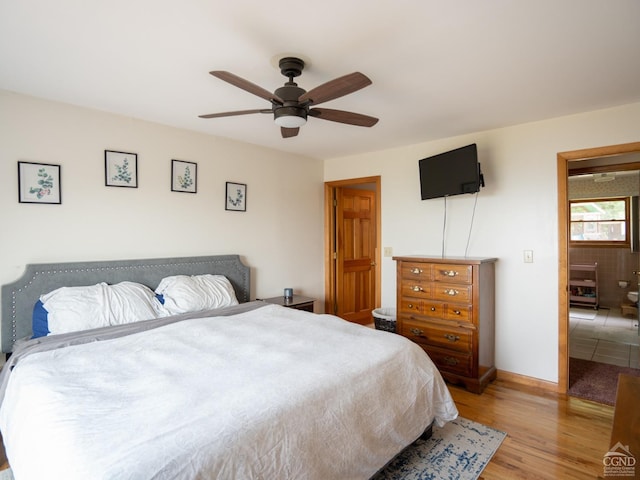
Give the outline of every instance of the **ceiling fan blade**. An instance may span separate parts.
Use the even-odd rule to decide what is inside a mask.
[[[347,95],[363,88],[373,83],[367,76],[359,72],[355,72],[350,74],[337,78],[321,85],[301,95],[298,100],[301,104],[308,102],[315,105]]]
[[[293,137],[298,135],[299,131],[299,127],[293,128],[291,128],[281,127],[281,134],[283,138],[288,138]]]
[[[308,115],[325,120],[347,124],[366,127],[372,127],[378,122],[377,118],[361,114],[346,111],[322,108],[309,109]]]
[[[210,74],[248,92],[270,101],[274,101],[281,104],[285,102],[280,97],[253,83],[227,71],[211,71]]]
[[[269,114],[273,113],[271,109],[254,109],[252,110],[233,111],[227,112],[215,113],[213,114],[199,115],[199,118],[204,118],[204,119],[224,117],[242,115],[248,114],[263,113],[269,113]]]

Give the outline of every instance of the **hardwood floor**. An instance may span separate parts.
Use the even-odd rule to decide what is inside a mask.
[[[586,479],[603,478],[603,456],[609,449],[614,407],[562,395],[498,379],[488,386],[482,395],[476,395],[454,385],[449,386],[461,416],[493,427],[508,433],[507,437],[483,472],[481,479]]]

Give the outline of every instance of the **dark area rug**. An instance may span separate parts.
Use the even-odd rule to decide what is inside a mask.
[[[627,367],[623,367],[574,358],[569,358],[569,395],[613,406],[615,403],[615,399],[619,374],[622,373],[640,377],[640,369],[636,369]]]

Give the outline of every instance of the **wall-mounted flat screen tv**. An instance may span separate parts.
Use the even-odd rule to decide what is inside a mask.
[[[422,200],[437,198],[468,193],[476,193],[485,185],[478,160],[476,143],[419,160],[419,167],[421,194]]]

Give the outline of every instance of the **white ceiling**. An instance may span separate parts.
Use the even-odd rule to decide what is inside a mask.
[[[325,0],[313,2],[278,0],[0,0],[0,89],[13,91],[252,143],[320,159],[366,152],[640,101],[640,0]],[[310,118],[297,138],[283,139],[270,116],[261,114],[203,120],[198,114],[271,107],[268,102],[209,75],[210,70],[228,70],[273,92],[286,81],[277,68],[279,57],[295,53],[311,63],[296,82],[307,90],[344,74],[359,70],[371,78],[374,84],[355,93],[321,105],[380,117],[380,123],[369,129]]]

